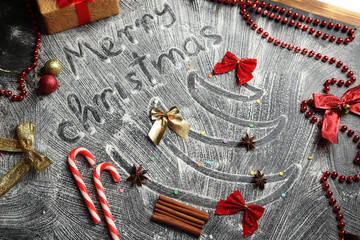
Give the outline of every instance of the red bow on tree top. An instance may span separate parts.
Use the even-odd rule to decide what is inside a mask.
[[[329,94],[313,94],[315,108],[322,109],[326,109],[324,116],[322,128],[322,137],[327,139],[333,143],[338,143],[338,134],[340,125],[341,117],[341,110],[344,109],[346,113],[352,112],[360,116],[360,85],[358,86],[347,90],[341,99],[333,95]]]
[[[222,199],[218,203],[215,214],[220,215],[231,215],[236,213],[244,209],[245,213],[242,221],[243,229],[243,234],[244,238],[248,237],[255,232],[258,228],[257,220],[261,218],[264,212],[265,208],[257,205],[246,205],[240,192],[237,190],[228,197],[226,201]]]
[[[231,71],[237,67],[237,76],[239,83],[240,84],[244,84],[251,80],[253,77],[252,73],[255,69],[257,65],[257,60],[255,59],[248,59],[246,58],[238,59],[235,55],[228,51],[225,55],[223,59],[222,63],[217,63],[214,69],[214,73],[217,74],[225,73]]]

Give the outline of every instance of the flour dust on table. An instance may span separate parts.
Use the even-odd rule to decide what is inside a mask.
[[[198,210],[201,216],[210,214],[206,224],[195,225],[202,228],[199,239],[238,239],[246,235],[248,239],[339,239],[338,221],[319,181],[327,170],[353,176],[360,169],[352,161],[357,151],[346,134],[338,134],[339,145],[329,143],[321,138],[321,128],[317,124],[310,124],[299,110],[304,99],[312,99],[313,93],[323,92],[325,80],[335,78],[339,81],[346,76],[341,69],[347,65],[346,73],[360,68],[358,37],[344,44],[350,29],[343,32],[326,26],[321,31],[329,35],[326,41],[309,33],[311,26],[306,31],[290,25],[293,15],[283,24],[285,13],[280,14],[283,7],[280,3],[277,14],[282,16],[279,22],[268,19],[277,4],[273,3],[271,9],[247,7],[245,13],[240,3],[236,5],[200,0],[159,0],[135,1],[119,0],[120,14],[51,35],[42,34],[37,68],[25,76],[38,77],[39,69],[50,59],[58,59],[63,69],[58,77],[60,89],[47,96],[29,88],[25,100],[13,102],[5,97],[0,98],[0,134],[2,138],[16,139],[16,124],[32,121],[36,127],[36,140],[33,147],[50,158],[54,164],[41,173],[31,170],[9,191],[0,198],[0,239],[110,239],[111,226],[115,226],[120,239],[194,239],[190,234],[150,220],[154,213],[164,221],[164,208],[154,208],[160,195]],[[7,1],[0,3],[3,35],[0,39],[0,68],[19,72],[31,62],[35,35],[23,4]],[[358,185],[353,178],[353,184],[323,182],[329,184],[344,217],[346,232],[358,234]],[[154,123],[149,117],[152,108],[161,109],[168,118],[167,110],[175,105],[189,126],[186,140],[169,126],[156,146],[148,135]],[[96,226],[67,161],[70,151],[78,147],[83,147],[89,150],[98,165],[91,167],[82,156],[77,156],[76,165],[101,221]],[[251,80],[239,85],[237,68],[217,75],[214,70],[217,63],[222,63],[227,52],[233,53],[237,60],[256,59],[256,67],[246,71]],[[122,181],[115,183],[111,174],[101,174],[101,182],[113,222],[106,220],[93,178],[94,168],[108,162],[118,171]],[[239,204],[243,210],[232,215],[222,216],[215,215],[219,200],[226,202],[230,196],[234,199],[245,198]],[[0,157],[0,176],[4,176],[24,155],[4,151]],[[148,171],[141,187],[125,180],[132,175],[134,165]],[[340,122],[358,133],[357,115],[343,114]],[[259,211],[250,228],[243,227],[243,219],[253,209],[249,206],[256,206]],[[4,73],[0,75],[0,89],[16,87],[16,78],[12,79]],[[253,180],[258,170],[266,179],[266,188],[254,188]],[[330,63],[330,57],[323,63],[324,56],[335,56],[344,63],[340,69]],[[331,95],[342,96],[346,87],[346,79],[342,88],[331,86]],[[253,139],[254,150],[238,144],[247,136]],[[292,9],[298,15],[318,19],[315,15]],[[311,50],[322,54],[320,60],[315,61],[317,55],[308,57]],[[248,25],[245,15],[250,14],[254,22]],[[34,41],[26,41],[20,36],[32,36]],[[336,44],[337,38],[345,38],[341,44]],[[336,41],[331,44],[331,35],[337,36]],[[183,214],[179,209],[171,214]],[[260,35],[259,26],[264,27]]]

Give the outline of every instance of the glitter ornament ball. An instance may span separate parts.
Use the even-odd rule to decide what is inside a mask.
[[[45,75],[43,76],[42,76],[38,84],[38,87],[43,93],[48,94],[52,93],[56,91],[58,86],[58,82],[56,78],[54,76],[50,75]]]
[[[54,59],[50,59],[45,63],[44,68],[45,73],[48,74],[55,76],[59,75],[62,69],[62,65],[61,64],[58,60]]]

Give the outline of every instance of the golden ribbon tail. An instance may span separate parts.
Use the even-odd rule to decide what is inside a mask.
[[[31,168],[32,167],[31,163],[27,160],[27,157],[24,157],[21,161],[14,166],[9,172],[0,179],[0,197],[7,193],[12,187],[14,187]]]
[[[18,140],[10,139],[6,139],[0,138],[0,151],[19,152],[26,152],[26,156],[12,169],[4,176],[0,180],[0,196],[4,195],[7,192],[15,185],[19,182],[24,175],[30,170],[32,166],[38,171],[40,172],[44,170],[52,164],[51,160],[41,153],[38,152],[32,148],[35,133],[33,123],[30,122],[17,125],[17,130]]]
[[[166,117],[161,117],[156,120],[155,121],[148,135],[153,142],[157,145],[159,145],[162,138],[167,128],[167,126],[168,122]]]
[[[180,117],[173,118],[172,116],[169,116],[169,125],[179,136],[185,140],[187,139],[190,128],[190,126],[185,120]]]

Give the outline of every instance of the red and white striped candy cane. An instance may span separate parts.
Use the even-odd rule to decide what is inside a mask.
[[[119,182],[121,180],[119,174],[117,170],[112,164],[108,163],[103,163],[95,167],[95,169],[93,175],[94,180],[97,191],[104,214],[109,227],[111,236],[113,240],[120,240],[120,237],[117,230],[115,225],[114,220],[110,211],[110,207],[109,207],[103,187],[100,177],[100,173],[104,170],[108,170],[111,174],[115,182]]]
[[[72,150],[69,155],[68,159],[68,163],[78,186],[83,197],[88,208],[94,223],[97,224],[101,222],[101,220],[95,207],[87,189],[84,182],[82,177],[77,168],[75,162],[75,157],[80,154],[81,155],[85,156],[91,167],[96,163],[96,162],[94,158],[90,152],[86,148],[80,147]]]

